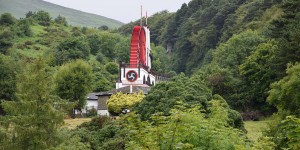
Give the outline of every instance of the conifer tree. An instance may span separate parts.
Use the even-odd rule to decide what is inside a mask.
[[[0,118],[0,136],[4,136],[0,138],[0,149],[12,149],[16,150],[21,149],[45,149],[54,146],[57,142],[57,130],[63,123],[63,113],[61,110],[62,102],[58,97],[53,94],[53,88],[52,75],[48,72],[45,64],[42,58],[38,58],[35,62],[27,66],[23,73],[19,74],[17,77],[18,81],[17,88],[17,99],[14,101],[5,101],[2,105],[7,115]]]

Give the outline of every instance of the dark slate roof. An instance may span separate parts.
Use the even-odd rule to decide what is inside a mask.
[[[98,96],[96,96],[100,93],[88,93],[87,98],[89,100],[98,100]]]
[[[131,93],[130,90],[130,86],[126,86],[126,87],[121,88],[108,91],[104,92],[101,92],[96,95],[98,96],[109,96],[118,92],[127,93],[125,94]],[[141,91],[143,92],[143,94],[147,95],[148,93],[151,89],[151,87],[137,86],[132,86],[132,93],[137,93]]]

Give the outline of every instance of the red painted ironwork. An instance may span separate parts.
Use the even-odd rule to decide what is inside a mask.
[[[146,65],[146,34],[144,28],[141,26],[136,26],[133,28],[132,35],[130,49],[130,65],[132,66],[137,64],[141,64]],[[133,67],[137,67],[139,66],[135,66]]]

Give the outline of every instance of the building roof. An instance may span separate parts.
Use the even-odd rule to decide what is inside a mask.
[[[117,89],[112,90],[104,92],[101,92],[96,95],[97,96],[109,96],[118,92],[127,93],[125,94],[134,93],[143,92],[143,94],[148,94],[148,93],[151,89],[151,87],[137,86],[132,86],[132,90],[130,86],[125,86],[127,87],[124,87]]]
[[[87,98],[87,100],[98,100],[98,96],[96,96],[100,93],[88,93]]]

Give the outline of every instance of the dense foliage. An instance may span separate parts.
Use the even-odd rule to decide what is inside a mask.
[[[195,78],[189,78],[182,73],[170,80],[172,81],[162,83],[155,86],[147,96],[144,101],[141,102],[136,108],[137,112],[140,114],[142,119],[149,119],[154,114],[158,112],[163,112],[164,115],[168,115],[170,111],[177,102],[180,101],[186,102],[192,104],[200,104],[202,105],[201,109],[206,109],[207,105],[207,102],[212,96],[210,89],[206,87],[203,83]]]
[[[205,101],[205,110],[202,103],[197,102],[197,99],[193,102],[183,101],[173,97],[169,97],[169,100],[175,99],[175,103],[173,105],[167,106],[169,111],[167,115],[163,112],[158,111],[150,115],[148,120],[142,119],[142,116],[137,112],[132,112],[122,115],[116,120],[112,120],[106,117],[100,117],[94,118],[90,123],[85,123],[71,132],[71,138],[80,137],[82,142],[86,145],[90,145],[92,149],[149,149],[213,149],[246,149],[248,144],[245,134],[241,129],[243,128],[243,123],[240,114],[230,109],[225,100],[220,95],[211,96],[210,101]],[[110,103],[115,99],[122,101],[119,97],[121,96],[125,99],[133,95],[120,94],[111,98],[107,103]],[[153,95],[149,94],[142,100],[140,104],[152,102]],[[162,101],[166,98],[161,95],[156,97]],[[189,79],[183,75],[179,75],[179,78]],[[182,89],[173,89],[173,92],[178,92]],[[156,109],[160,110],[161,104],[157,105]],[[159,86],[155,88],[162,90]],[[178,78],[175,82],[180,82]],[[118,102],[113,104],[117,106]],[[157,93],[157,91],[153,91],[153,93]]]
[[[130,94],[124,94],[120,92],[111,96],[107,102],[108,111],[112,114],[117,114],[126,113],[128,109],[129,111],[145,97],[143,93],[142,92],[138,93]],[[126,112],[125,110],[126,108]]]
[[[14,101],[7,101],[3,102],[2,106],[7,115],[0,118],[1,124],[0,122],[1,136],[0,141],[1,149],[44,149],[53,147],[56,143],[57,130],[63,123],[63,114],[66,103],[54,94],[53,78],[49,72],[46,65],[40,57],[38,59],[24,69],[22,73],[17,76],[18,80],[16,98]]]
[[[270,94],[268,98],[268,101],[276,106],[279,110],[288,112],[288,114],[293,115],[300,117],[300,100],[299,102],[300,96],[300,92],[299,94],[300,88],[300,76],[299,78],[300,70],[300,64],[295,64],[297,65],[291,66],[287,69],[287,76],[282,79],[279,81],[272,84],[271,87]]]
[[[45,11],[28,12],[25,19],[17,19],[6,13],[0,16],[0,98],[4,100],[0,103],[6,114],[0,121],[0,140],[2,148],[28,149],[35,148],[71,149],[75,146],[79,149],[235,149],[299,149],[299,101],[300,21],[300,0],[193,0],[184,5],[175,13],[164,11],[155,14],[148,19],[152,42],[153,69],[159,72],[176,76],[169,81],[157,84],[145,98],[139,97],[136,103],[127,95],[121,94],[112,97],[108,104],[110,111],[121,115],[115,121],[107,117],[98,117],[74,130],[60,129],[62,113],[57,113],[59,102],[72,102],[80,100],[78,108],[82,107],[85,102],[86,93],[90,91],[103,91],[112,89],[118,76],[118,61],[129,62],[130,31],[137,21],[124,26],[117,31],[108,30],[105,26],[94,29],[83,27],[70,27],[63,16],[58,16],[54,21]],[[248,141],[243,130],[243,121],[240,113],[234,110],[242,112],[245,119],[256,120],[274,113],[269,127],[258,142]],[[23,71],[21,68],[33,67],[44,58],[41,69]],[[130,108],[132,113],[120,114],[121,110]],[[31,110],[28,106],[32,102],[37,104]],[[26,139],[27,135],[41,138]],[[42,134],[48,127],[50,134]],[[15,146],[9,143],[16,139]],[[41,110],[38,106],[50,108]],[[35,116],[40,112],[46,115]],[[55,81],[51,79],[56,75]],[[53,89],[56,82],[56,90]],[[41,140],[47,141],[41,144]],[[32,79],[36,77],[38,81]]]
[[[154,15],[149,18],[149,27],[154,29],[157,34],[153,34],[151,39],[156,39],[154,43],[159,44],[165,47],[169,57],[171,61],[163,62],[159,58],[153,63],[155,67],[165,65],[169,68],[174,69],[177,73],[184,72],[188,75],[197,74],[202,74],[209,87],[213,89],[213,93],[221,94],[230,104],[234,108],[244,112],[250,112],[259,110],[261,114],[267,115],[273,112],[275,109],[266,102],[270,88],[270,84],[285,76],[284,72],[288,62],[299,62],[299,55],[298,51],[299,47],[298,29],[299,19],[298,1],[292,0],[283,1],[279,0],[274,1],[260,0],[218,0],[214,1],[204,0],[194,0],[184,5],[175,13],[170,13],[163,11]],[[129,33],[129,29],[138,22],[126,25],[119,29],[123,33]],[[208,68],[212,66],[220,69],[212,75]],[[159,20],[163,20],[166,24],[160,24]]]
[[[75,62],[69,63],[62,66],[61,66],[56,75],[55,81],[56,85],[56,92],[59,97],[68,101],[77,103],[76,108],[77,109],[82,109],[85,105],[86,99],[86,95],[91,91],[91,87],[90,85],[92,81],[92,69],[90,65],[81,60],[76,60]]]
[[[210,115],[206,115],[200,112],[201,105],[196,105],[190,106],[180,103],[171,110],[169,116],[165,116],[161,113],[157,113],[152,116],[152,122],[140,121],[139,116],[133,113],[125,118],[125,126],[128,133],[128,141],[126,143],[126,149],[132,149],[136,148],[163,149],[169,150],[174,149],[246,149],[246,140],[241,130],[236,129],[229,127],[228,120],[227,104],[224,100],[216,99],[209,102]]]
[[[261,138],[265,145],[256,145],[256,148],[276,149],[285,148],[297,149],[297,146],[289,146],[290,137],[299,136],[296,128],[290,128],[292,135],[285,133],[286,128],[279,127],[280,121],[287,122],[286,126],[298,125],[287,120],[286,116],[291,115],[296,116],[291,120],[297,120],[299,117],[298,103],[299,99],[297,92],[299,79],[297,75],[297,67],[300,60],[299,45],[299,10],[300,2],[297,0],[275,0],[271,1],[265,0],[192,0],[187,4],[183,4],[181,8],[175,13],[166,14],[166,12],[157,15],[152,18],[159,18],[167,23],[163,25],[159,25],[155,22],[148,26],[155,26],[160,34],[154,34],[152,38],[157,39],[157,43],[165,47],[171,60],[168,65],[178,73],[183,71],[188,75],[197,76],[211,89],[213,94],[220,94],[229,104],[233,108],[241,111],[246,119],[258,119],[263,115],[271,115],[274,111],[279,110],[276,121],[272,124],[268,137]],[[166,83],[153,88],[152,93],[148,96],[154,96],[152,106],[156,109],[147,108],[146,113],[151,114],[161,107],[165,109],[174,104],[174,100],[169,100],[163,92],[155,89],[159,86],[164,86],[164,92],[172,88]],[[145,114],[143,112],[140,116],[143,118]],[[126,28],[119,28],[126,32]],[[275,140],[278,134],[280,139]],[[157,100],[161,96],[165,98]]]

